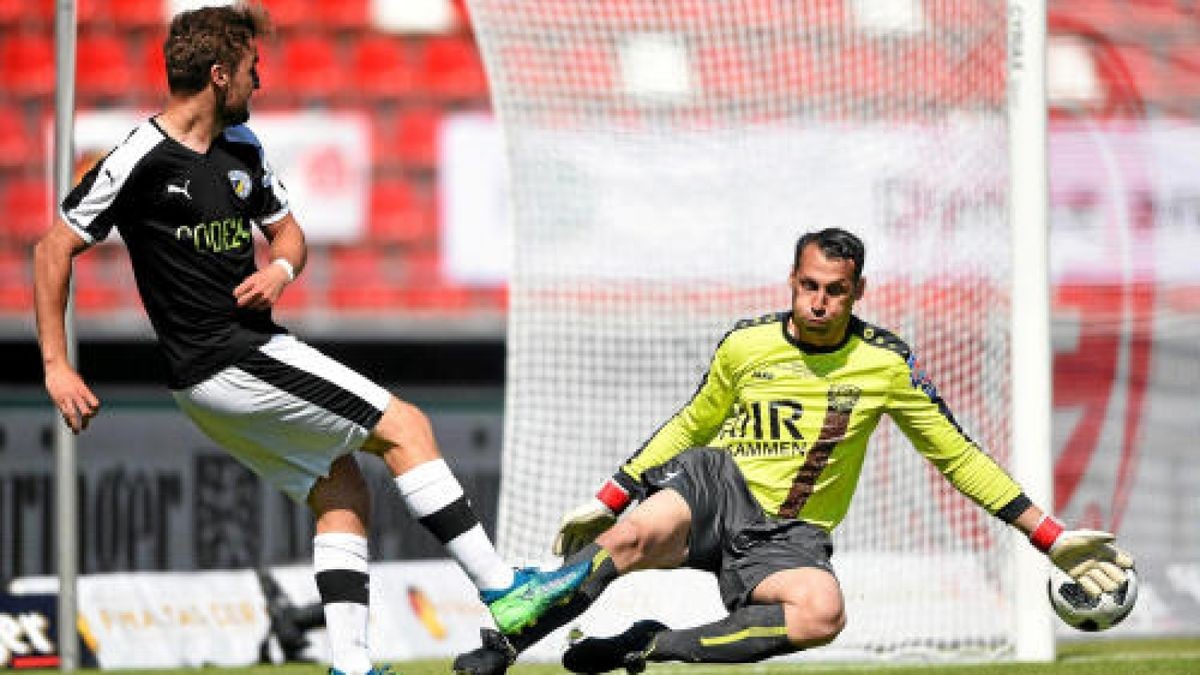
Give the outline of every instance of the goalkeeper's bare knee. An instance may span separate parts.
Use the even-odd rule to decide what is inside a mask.
[[[643,569],[668,569],[680,566],[686,559],[686,529],[682,538],[670,528],[651,526],[639,520],[628,520],[618,523],[597,538],[596,543],[607,550],[618,570],[622,573]]]
[[[822,606],[809,603],[794,604],[785,602],[783,606],[786,620],[788,640],[796,649],[805,649],[822,646],[833,642],[846,625],[845,613],[840,607]]]
[[[781,604],[785,613],[788,641],[798,649],[817,647],[830,643],[837,637],[846,625],[844,601],[836,577],[828,571],[807,567],[779,571],[769,576],[756,587],[752,596],[753,602],[764,604]]]

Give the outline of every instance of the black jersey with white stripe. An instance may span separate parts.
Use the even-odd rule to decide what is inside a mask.
[[[256,270],[251,227],[275,223],[289,213],[287,193],[266,161],[259,139],[245,126],[228,127],[204,154],[198,153],[169,137],[153,118],[140,125],[82,178],[61,205],[63,220],[90,245],[105,239],[115,226],[128,249],[141,299],[167,359],[169,374],[168,385],[176,389],[190,386],[231,364],[284,329],[273,322],[270,310],[239,309],[232,290]]]

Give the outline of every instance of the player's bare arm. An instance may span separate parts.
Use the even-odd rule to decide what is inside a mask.
[[[286,287],[302,270],[306,261],[307,251],[304,234],[294,217],[290,214],[262,229],[270,244],[270,264],[260,268],[235,288],[234,293],[239,307],[254,309],[268,309],[276,303]]]
[[[100,408],[99,400],[68,361],[64,321],[73,257],[87,248],[86,242],[59,220],[36,245],[34,251],[34,289],[37,332],[43,360],[45,386],[51,399],[73,432],[77,434],[84,430]]]

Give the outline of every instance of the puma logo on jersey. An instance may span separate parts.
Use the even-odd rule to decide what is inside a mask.
[[[167,184],[167,195],[179,193],[189,200],[191,199],[188,189],[190,183],[190,179],[185,181],[182,186],[171,184]]]

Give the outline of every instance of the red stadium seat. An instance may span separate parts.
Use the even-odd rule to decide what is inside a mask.
[[[965,71],[975,73],[970,88],[963,93],[966,97],[961,103],[977,103],[989,106],[1000,106],[1006,101],[1007,74],[1005,34],[997,34],[980,41],[967,52],[963,67]]]
[[[42,26],[51,31],[56,19],[57,0],[0,0],[0,25],[9,25],[22,24]],[[76,20],[79,25],[90,25],[107,20],[108,8],[108,0],[78,0],[75,8]]]
[[[73,266],[74,294],[76,306],[82,313],[93,313],[110,311],[119,307],[126,303],[127,297],[126,287],[118,263],[129,265],[127,261],[117,260],[109,245],[98,246],[75,258]]]
[[[369,228],[371,239],[387,243],[410,244],[432,241],[436,236],[435,219],[431,211],[429,200],[409,183],[401,180],[376,181],[372,189],[369,216]]]
[[[815,31],[823,31],[829,28],[842,25],[846,20],[846,0],[806,0],[798,4],[804,20],[804,25]]]
[[[154,33],[144,39],[134,53],[137,61],[133,68],[134,77],[133,88],[143,100],[148,101],[152,100],[156,101],[164,99],[167,93],[167,82],[163,49],[163,34]]]
[[[394,153],[403,164],[419,169],[432,169],[437,161],[437,135],[441,120],[441,111],[431,108],[416,108],[408,111],[399,116],[393,138]]]
[[[801,99],[815,99],[825,96],[829,93],[832,69],[820,67],[818,59],[807,46],[800,44],[785,44],[773,51],[768,59],[764,59],[761,66],[757,67],[754,74],[756,91],[782,93]]]
[[[331,306],[338,309],[373,309],[394,306],[398,300],[399,272],[396,258],[388,252],[375,247],[364,246],[360,247],[336,247],[331,250],[329,293],[328,299]]]
[[[918,105],[929,102],[954,103],[959,99],[968,97],[966,91],[971,85],[970,78],[955,78],[945,53],[936,43],[915,42],[900,50],[900,54],[893,54],[883,58],[881,62],[887,65],[884,80],[894,98]]]
[[[556,73],[555,78],[568,77],[570,84],[568,90],[592,96],[609,94],[617,88],[619,81],[617,74],[617,56],[609,47],[585,43],[570,46],[555,57],[560,65],[556,68],[552,64],[550,72]]]
[[[24,10],[27,4],[27,0],[0,0],[0,27],[8,27],[20,23],[25,15]]]
[[[830,78],[832,86],[840,99],[851,101],[879,98],[887,94],[891,88],[891,83],[885,72],[885,62],[878,49],[868,44],[852,44],[840,52],[837,57],[839,64]]]
[[[1200,45],[1189,44],[1177,46],[1171,50],[1168,58],[1170,85],[1179,97],[1200,98]]]
[[[300,99],[327,98],[340,91],[340,87],[344,81],[344,70],[339,66],[334,46],[330,40],[316,34],[296,37],[283,43],[280,61],[284,86],[291,95]]]
[[[312,0],[261,0],[261,4],[268,10],[273,24],[277,28],[284,31],[288,31],[310,26],[313,20],[315,7]]]
[[[0,250],[0,311],[8,313],[13,312],[28,313],[33,305],[33,289],[32,269],[27,257],[22,251],[6,248]]]
[[[109,4],[109,10],[113,21],[119,29],[151,29],[164,27],[169,19],[166,14],[165,3],[161,0],[107,0]]]
[[[1105,81],[1106,90],[1111,95],[1120,96],[1122,92],[1135,103],[1133,110],[1141,110],[1143,104],[1163,104],[1173,92],[1166,85],[1166,64],[1149,51],[1146,45],[1125,45],[1116,46],[1105,55],[1109,58],[1099,60],[1098,70]]]
[[[0,213],[4,214],[0,221],[0,230],[6,239],[24,243],[35,241],[43,235],[52,222],[51,189],[46,180],[34,178],[18,178],[8,182],[0,196]]]
[[[77,90],[81,97],[110,99],[126,97],[131,93],[135,79],[132,63],[129,56],[129,43],[115,35],[107,34],[101,34],[81,38],[78,43],[76,68]]]
[[[362,30],[368,28],[370,21],[370,0],[316,0],[316,17],[320,25],[337,30]]]
[[[33,134],[27,124],[23,112],[13,106],[3,105],[0,109],[0,167],[14,168],[29,164],[32,160],[41,158],[35,157],[40,144],[36,143],[37,136]]]
[[[436,37],[428,40],[424,46],[421,61],[421,68],[425,90],[440,98],[449,99],[478,98],[487,96],[487,83],[482,61],[473,41],[465,37]]]
[[[417,310],[459,311],[469,308],[472,304],[473,297],[469,288],[452,285],[442,276],[440,252],[435,249],[423,249],[410,252],[405,258],[405,282],[398,292],[397,302],[401,307]]]
[[[471,26],[471,19],[467,0],[450,0],[453,12],[455,17],[456,27],[461,30],[468,31]]]
[[[1005,0],[972,0],[968,2],[943,2],[939,1],[925,2],[924,9],[928,21],[935,26],[953,29],[966,29],[977,28],[982,20],[993,17],[1004,16],[1006,11]]]
[[[734,97],[751,91],[752,73],[746,58],[738,45],[716,47],[704,47],[696,53],[692,69],[698,76],[698,80],[706,95],[720,97]]]
[[[1167,31],[1182,26],[1188,26],[1189,21],[1195,21],[1191,6],[1186,12],[1177,0],[1128,0],[1124,3],[1125,15],[1125,25],[1131,25],[1136,29],[1152,32]],[[1194,37],[1194,28],[1189,27],[1189,34]]]
[[[350,64],[351,76],[354,90],[368,97],[381,98],[398,98],[410,95],[416,90],[417,73],[407,54],[401,41],[390,36],[374,34],[355,41],[351,47]]]
[[[0,88],[20,97],[47,97],[53,93],[55,85],[55,62],[53,41],[50,35],[38,32],[9,35],[0,41]]]

